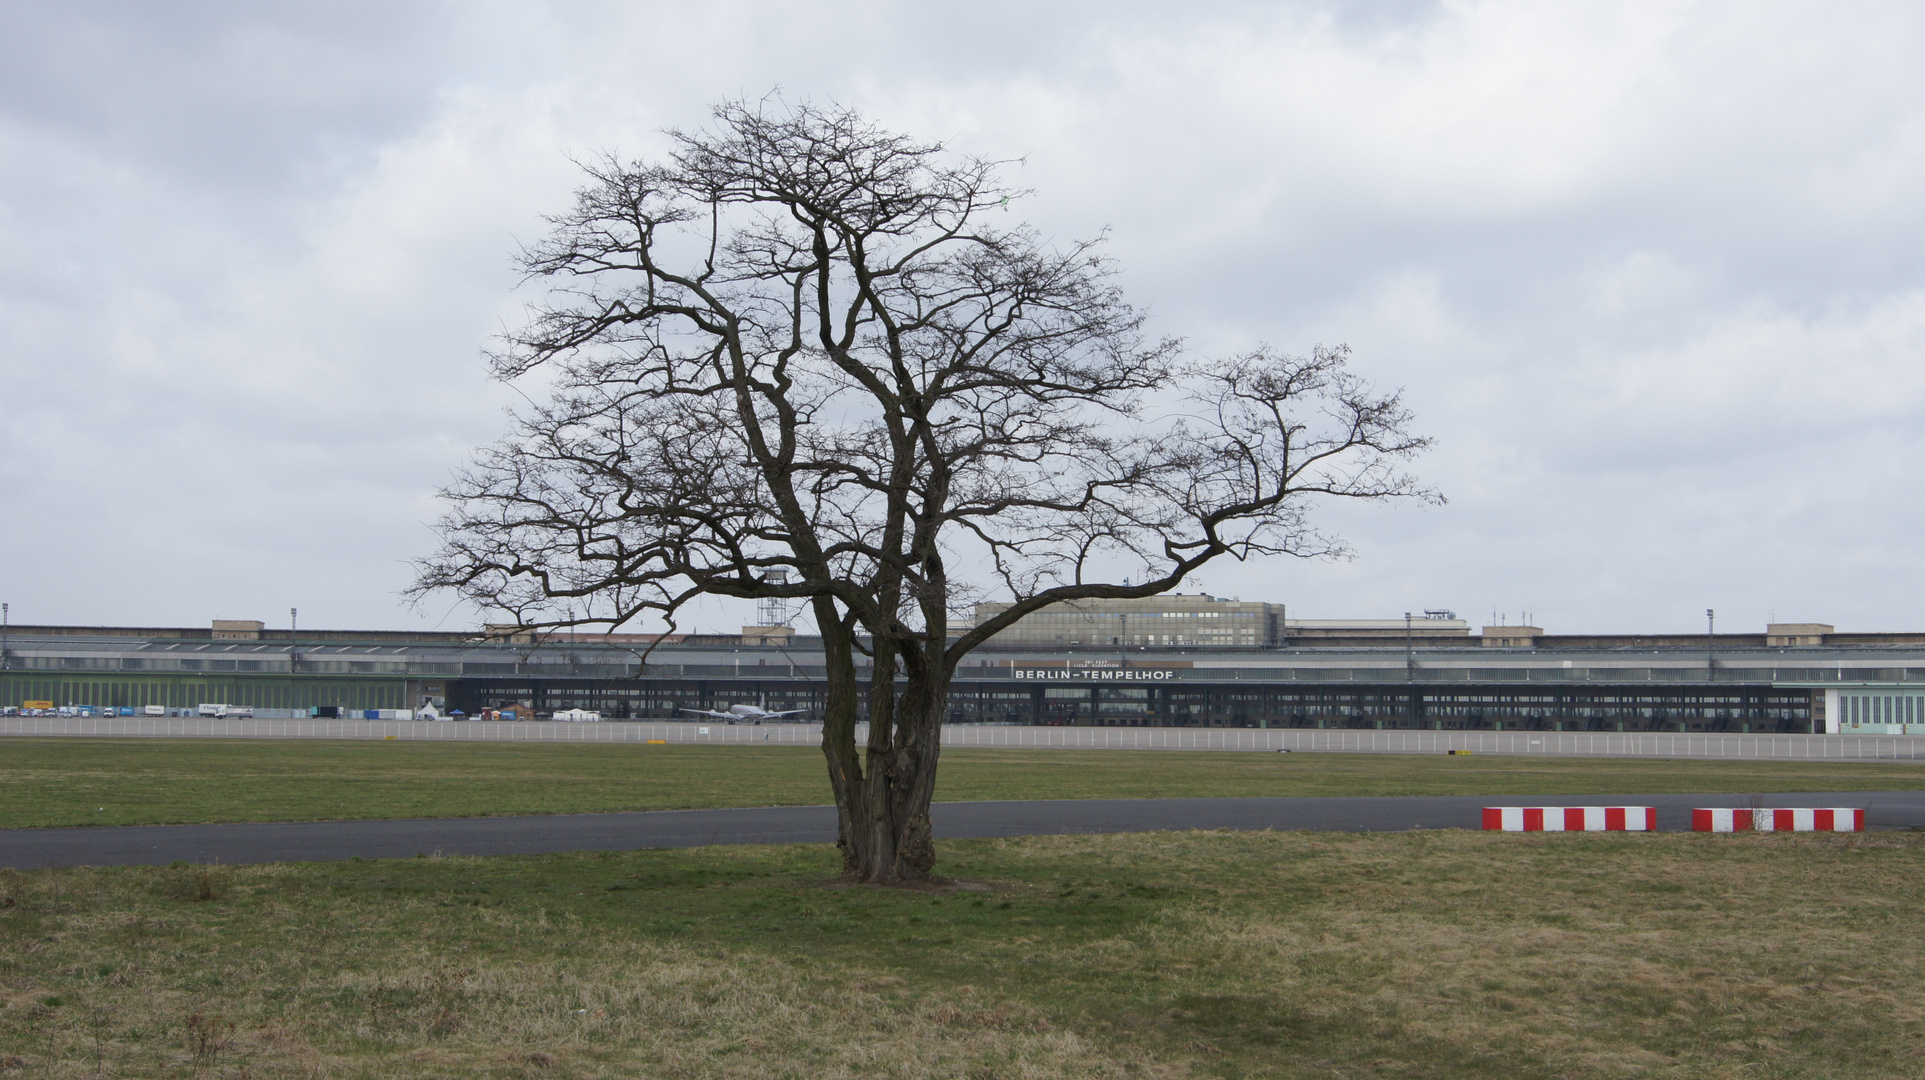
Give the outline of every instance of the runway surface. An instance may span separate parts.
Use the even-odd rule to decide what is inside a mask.
[[[0,830],[0,866],[28,869],[52,866],[157,865],[176,862],[229,864],[413,857],[418,854],[492,855],[687,847],[721,844],[833,843],[836,814],[831,806],[733,809],[515,817]],[[1480,827],[1481,808],[1498,805],[1647,805],[1656,807],[1660,831],[1686,831],[1692,807],[1865,807],[1868,829],[1925,828],[1925,791],[1743,795],[1355,797],[1098,800],[940,803],[932,811],[938,838],[1110,833],[1189,829],[1371,831]]]

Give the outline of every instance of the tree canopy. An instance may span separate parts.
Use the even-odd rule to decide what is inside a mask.
[[[1380,393],[1349,371],[1343,347],[1291,356],[1265,348],[1227,359],[1194,360],[1177,340],[1147,335],[1144,315],[1124,299],[1099,239],[1055,246],[1009,214],[1024,193],[1001,185],[1001,165],[883,130],[851,109],[730,101],[704,130],[670,132],[674,150],[660,163],[601,160],[548,237],[522,250],[521,268],[548,291],[490,358],[504,380],[545,371],[548,393],[450,485],[441,551],[421,564],[418,590],[448,589],[535,626],[674,616],[702,594],[803,602],[821,633],[827,676],[824,744],[851,874],[875,882],[926,876],[934,862],[928,823],[941,719],[955,667],[967,653],[1023,616],[1055,601],[1165,593],[1214,559],[1340,554],[1342,545],[1309,522],[1317,499],[1436,498],[1401,466],[1425,446],[1397,393]],[[1013,605],[979,625],[951,625],[961,607],[990,597]],[[865,753],[855,748],[856,723],[870,721]]]

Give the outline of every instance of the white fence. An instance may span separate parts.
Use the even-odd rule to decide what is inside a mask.
[[[946,747],[1345,752],[1440,754],[1453,749],[1477,754],[1815,760],[1925,758],[1925,736],[1636,733],[1468,732],[1281,729],[1041,727],[988,725],[947,725],[941,736]],[[0,735],[440,740],[642,743],[646,742],[790,745],[819,745],[821,725],[657,722],[461,722],[172,718],[0,718]]]
[[[1063,728],[960,725],[944,729],[944,746],[964,746],[1337,752],[1440,754],[1453,750],[1477,754],[1817,760],[1925,758],[1925,736],[1884,736],[1743,734],[1519,732],[1180,728]]]

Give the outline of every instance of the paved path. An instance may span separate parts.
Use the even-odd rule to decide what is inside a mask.
[[[1456,749],[1479,754],[1773,760],[1925,760],[1925,736],[1479,731],[1320,730],[1316,729],[1046,727],[991,724],[945,724],[940,732],[943,747],[1163,750],[1214,750],[1437,754]],[[269,738],[434,741],[751,744],[820,746],[821,725],[799,723],[745,724],[651,721],[582,723],[552,722],[428,722],[306,719],[94,718],[0,718],[0,735],[55,736]],[[858,725],[857,745],[866,740],[866,725]]]
[[[422,853],[489,855],[700,846],[714,844],[833,843],[836,817],[831,807],[763,808],[517,817],[0,830],[0,866],[28,869],[57,865],[155,865],[176,861],[231,864],[409,857]],[[1779,794],[1752,796],[1698,795],[1545,797],[1364,797],[1087,800],[942,803],[934,808],[935,833],[942,838],[1133,832],[1170,829],[1377,831],[1480,827],[1480,808],[1490,805],[1653,805],[1662,830],[1688,830],[1691,807],[1796,806],[1866,807],[1868,829],[1925,827],[1925,791]]]

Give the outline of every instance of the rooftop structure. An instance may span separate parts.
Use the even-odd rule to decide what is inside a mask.
[[[1434,610],[1398,619],[1361,619],[1286,620],[1287,641],[1294,646],[1353,641],[1375,643],[1385,639],[1421,638],[1426,639],[1468,638],[1470,631],[1468,622],[1458,618],[1451,611]]]
[[[1074,647],[1275,647],[1283,642],[1284,605],[1216,597],[1206,594],[1166,594],[1141,599],[1091,599],[1054,604],[1028,615],[990,640],[989,646],[997,648]],[[1011,608],[1009,603],[980,603],[974,608],[977,625]]]

